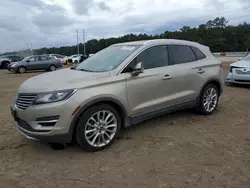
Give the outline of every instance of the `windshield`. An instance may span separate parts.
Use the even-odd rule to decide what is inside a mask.
[[[248,61],[250,61],[250,55],[246,56],[243,60]]]
[[[111,46],[102,50],[94,55],[90,57],[76,67],[76,70],[80,70],[94,72],[104,72],[111,71],[115,69],[130,55],[137,49],[141,46],[138,45],[121,45],[117,46]]]

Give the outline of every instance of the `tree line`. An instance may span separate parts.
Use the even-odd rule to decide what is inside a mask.
[[[200,43],[204,45],[209,46],[212,52],[217,52],[228,51],[232,52],[241,51],[247,51],[250,47],[250,24],[245,22],[236,26],[228,25],[228,20],[223,17],[218,17],[213,20],[209,20],[207,23],[199,25],[198,27],[183,26],[180,30],[176,31],[166,31],[163,33],[156,35],[138,34],[140,35],[133,34],[129,34],[119,37],[115,38],[115,37],[104,39],[99,40],[95,39],[89,40],[86,44],[86,53],[88,54],[95,53],[113,44],[118,43],[133,41],[145,40],[156,39],[179,39],[193,41]],[[32,54],[52,54],[52,53],[65,55],[69,55],[76,54],[77,46],[73,46],[58,47],[48,48],[43,48],[34,50]],[[80,53],[83,54],[83,44],[80,44]],[[10,52],[16,54],[22,52]]]

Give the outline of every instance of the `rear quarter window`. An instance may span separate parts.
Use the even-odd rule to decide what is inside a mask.
[[[191,47],[197,58],[197,60],[201,60],[206,58],[206,55],[198,49],[194,47]]]
[[[197,61],[196,56],[190,46],[176,45],[169,45],[168,47],[170,63],[172,65],[186,63]]]

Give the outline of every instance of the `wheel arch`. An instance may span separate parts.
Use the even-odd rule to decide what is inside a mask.
[[[213,78],[209,80],[205,83],[200,91],[199,97],[200,95],[207,85],[211,84],[215,85],[218,89],[219,93],[219,97],[223,91],[223,90],[221,82],[217,79],[215,78]]]
[[[75,132],[75,130],[76,126],[81,116],[86,110],[95,105],[100,104],[108,104],[115,108],[120,115],[122,120],[122,124],[121,127],[123,128],[128,126],[128,116],[126,110],[126,109],[122,103],[115,99],[106,97],[104,98],[95,99],[91,101],[85,105],[83,105],[74,117],[70,125],[70,130],[68,131],[72,134],[72,140]]]
[[[0,67],[3,67],[4,62],[5,63],[10,64],[11,62],[7,60],[4,60],[0,62]]]

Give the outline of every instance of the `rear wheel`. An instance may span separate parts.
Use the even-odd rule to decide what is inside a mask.
[[[5,61],[3,62],[2,63],[1,68],[6,69],[8,68],[9,62]]]
[[[84,149],[88,151],[98,151],[106,148],[112,144],[119,132],[121,125],[121,119],[117,111],[111,106],[107,104],[101,104],[99,105],[93,106],[91,107],[86,111],[81,116],[76,129],[75,135],[77,143]]]
[[[51,65],[49,68],[50,71],[55,71],[56,70],[56,66],[55,65]]]
[[[22,74],[26,72],[26,68],[22,66],[18,68],[18,72]]]
[[[213,84],[208,84],[203,90],[200,96],[199,105],[199,112],[206,115],[212,114],[216,109],[218,105],[219,97],[219,92],[217,87]]]

